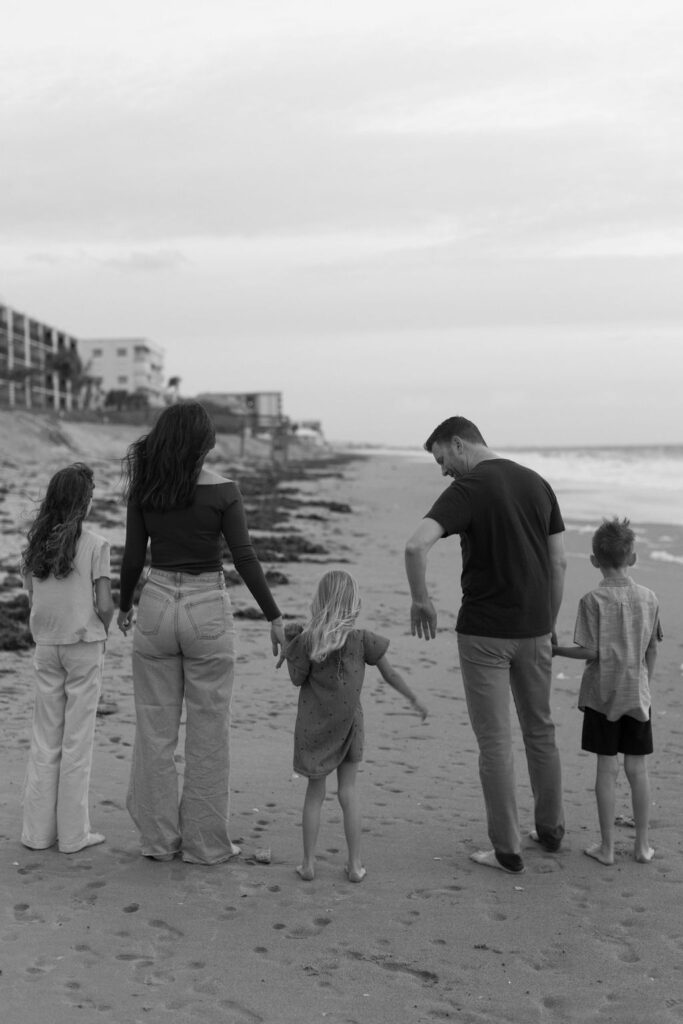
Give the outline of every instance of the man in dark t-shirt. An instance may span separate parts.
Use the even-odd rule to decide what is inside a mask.
[[[547,482],[534,471],[499,456],[487,446],[477,427],[464,417],[451,417],[435,429],[425,444],[444,474],[455,481],[442,493],[406,545],[406,568],[412,596],[411,633],[427,640],[435,637],[437,616],[426,586],[427,556],[439,538],[459,533],[462,553],[462,603],[456,623],[459,657],[470,720],[478,742],[480,775],[485,801],[491,850],[471,854],[475,862],[514,873],[524,871],[517,809],[509,713],[509,694],[512,689],[525,747],[535,807],[535,828],[529,835],[551,853],[558,850],[564,833],[560,762],[550,710],[552,650],[551,640],[562,597],[565,567],[564,525],[555,494]]]

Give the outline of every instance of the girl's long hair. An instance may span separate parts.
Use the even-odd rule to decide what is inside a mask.
[[[331,570],[324,574],[318,584],[311,606],[311,617],[304,630],[306,646],[310,660],[321,662],[325,660],[329,654],[342,648],[351,630],[354,626],[360,607],[360,596],[357,582],[350,574],[342,570]]]
[[[197,482],[206,455],[215,445],[215,428],[209,415],[199,402],[189,401],[171,405],[162,412],[149,433],[131,444],[122,462],[122,474],[124,481],[124,499],[145,508],[164,511],[175,508],[187,508],[192,502]]]
[[[84,463],[76,463],[55,473],[50,481],[36,517],[27,534],[27,546],[23,549],[21,558],[22,572],[32,574],[43,581],[51,574],[58,579],[66,578],[72,570],[78,541],[81,535],[83,521],[88,512],[94,489],[93,470]]]

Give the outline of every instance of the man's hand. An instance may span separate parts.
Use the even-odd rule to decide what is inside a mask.
[[[433,604],[429,598],[422,602],[413,601],[411,605],[410,617],[411,623],[411,634],[427,640],[435,638],[437,625],[437,614]]]

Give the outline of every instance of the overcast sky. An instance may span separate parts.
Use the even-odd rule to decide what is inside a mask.
[[[682,443],[683,321],[683,4],[678,0],[361,0],[60,0],[4,0],[0,49],[0,299],[77,337],[141,336],[165,346],[167,376],[181,376],[181,392],[281,390],[291,418],[320,418],[330,438],[419,445],[439,420],[459,412],[477,421],[491,444]]]

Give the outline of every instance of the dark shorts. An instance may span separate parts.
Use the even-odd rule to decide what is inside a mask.
[[[582,732],[582,749],[603,756],[614,756],[620,753],[636,756],[643,756],[653,753],[653,741],[651,721],[643,722],[626,715],[615,721],[609,721],[605,715],[587,707],[584,711],[584,718]]]

